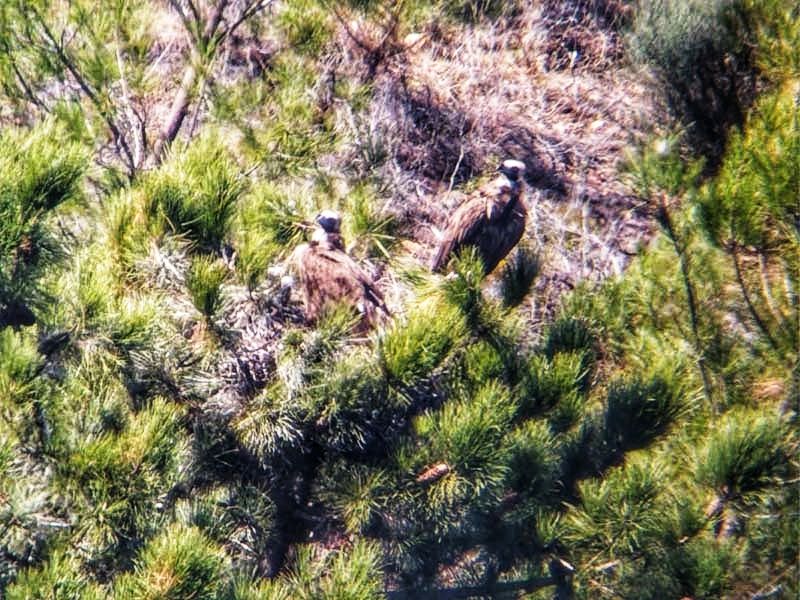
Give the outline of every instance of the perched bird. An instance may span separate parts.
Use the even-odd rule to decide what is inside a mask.
[[[361,315],[363,328],[367,328],[375,323],[379,314],[388,315],[389,313],[381,293],[377,288],[374,282],[344,250],[344,244],[340,231],[341,218],[335,211],[324,211],[316,217],[317,226],[309,243],[301,245],[294,251],[290,260],[291,267],[297,276],[304,300],[306,316],[310,322],[315,322],[327,308],[338,303],[346,303],[356,308]]]
[[[492,182],[482,187],[458,208],[449,219],[439,247],[431,266],[433,272],[439,272],[445,267],[453,254],[458,254],[464,246],[474,246],[482,260],[485,274],[489,274],[520,240],[524,232],[527,212],[521,197],[523,185],[522,176],[525,170],[525,164],[517,160],[505,160],[498,169],[501,174]]]

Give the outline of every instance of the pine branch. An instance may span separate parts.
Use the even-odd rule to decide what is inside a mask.
[[[92,88],[78,68],[75,62],[68,54],[63,41],[57,41],[53,32],[48,26],[44,18],[35,8],[29,7],[36,20],[62,65],[69,71],[82,91],[94,105],[105,122],[117,147],[122,153],[128,168],[128,174],[131,179],[134,175],[136,170],[132,153],[128,144],[118,125],[109,113],[96,93]]]
[[[706,400],[710,402],[715,413],[716,407],[712,394],[710,381],[702,348],[699,331],[699,323],[696,293],[690,274],[685,247],[680,240],[674,226],[667,202],[666,194],[661,194],[659,203],[657,207],[656,217],[667,235],[678,257],[690,315],[690,320],[698,367],[700,371]]]
[[[13,57],[12,53],[9,49],[6,44],[4,50],[9,59],[10,64],[19,83],[25,95],[34,104],[46,112],[50,112],[49,108],[44,103],[34,92],[32,88],[22,73]]]
[[[753,303],[744,281],[743,275],[739,259],[738,246],[734,240],[731,247],[731,256],[736,276],[737,282],[741,290],[746,305],[751,316],[768,341],[773,350],[778,351],[778,347],[777,343],[771,334],[766,324],[758,313]]]

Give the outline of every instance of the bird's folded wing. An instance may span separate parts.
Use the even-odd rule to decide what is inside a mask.
[[[456,210],[444,233],[443,238],[433,262],[432,267],[434,271],[440,270],[446,263],[452,253],[460,249],[462,245],[474,243],[485,225],[487,217],[486,212],[486,200],[483,196],[470,199]]]
[[[331,271],[332,276],[334,272],[348,276],[358,283],[362,289],[366,298],[382,310],[388,314],[388,311],[384,303],[384,299],[382,294],[373,281],[356,262],[348,255],[342,251],[319,249],[319,256],[328,264]]]

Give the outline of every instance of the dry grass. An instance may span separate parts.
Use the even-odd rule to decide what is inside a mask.
[[[433,227],[441,227],[447,215],[479,178],[489,175],[503,157],[522,159],[528,167],[530,217],[527,234],[545,259],[537,286],[540,306],[531,306],[536,321],[550,313],[559,295],[583,279],[598,281],[622,271],[640,243],[646,242],[652,227],[631,190],[620,179],[618,167],[625,148],[645,135],[662,112],[647,88],[642,73],[629,71],[623,62],[622,43],[617,27],[630,17],[624,4],[610,0],[567,3],[550,2],[527,8],[514,17],[472,26],[430,25],[426,30],[405,35],[403,42],[365,22],[342,24],[337,43],[346,49],[344,69],[352,76],[373,77],[374,94],[357,139],[379,139],[390,157],[379,169],[393,191],[391,207],[403,225],[402,233],[417,242],[410,247],[418,260],[426,262],[436,242]],[[374,68],[374,53],[383,55],[383,63]],[[364,51],[386,39],[383,50]]]

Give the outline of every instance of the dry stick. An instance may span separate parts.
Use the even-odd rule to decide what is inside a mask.
[[[460,151],[459,156],[453,171],[451,175],[447,192],[448,197],[451,192],[454,186],[454,182],[455,178],[464,156],[463,140],[460,145]]]
[[[195,23],[201,23],[201,18],[200,13],[198,9],[193,0],[186,0],[190,10],[192,13],[194,20],[195,18]],[[171,2],[175,5],[178,4],[175,2]]]
[[[733,240],[731,250],[731,255],[735,270],[737,282],[742,292],[746,305],[751,316],[768,341],[773,350],[778,350],[777,343],[771,334],[767,326],[758,313],[752,301],[744,281],[738,254],[738,244]]]
[[[190,102],[190,93],[195,81],[196,73],[194,65],[189,65],[186,69],[180,86],[171,106],[170,115],[155,147],[156,162],[160,163],[163,159],[166,150],[175,138],[188,111],[188,107]]]
[[[125,138],[112,117],[103,106],[100,100],[78,70],[74,63],[67,54],[65,50],[57,40],[38,11],[31,9],[44,33],[50,42],[59,59],[75,79],[81,89],[95,106],[111,132],[115,143],[122,152],[127,162],[129,179],[133,177],[135,173],[132,153]]]
[[[660,201],[657,211],[657,218],[665,230],[678,257],[683,281],[689,307],[691,328],[693,333],[695,351],[698,357],[697,362],[701,375],[706,400],[711,404],[713,411],[717,413],[717,407],[711,393],[711,387],[705,363],[705,359],[700,341],[697,305],[695,289],[690,276],[685,249],[678,239],[666,201],[665,195],[661,195]]]

